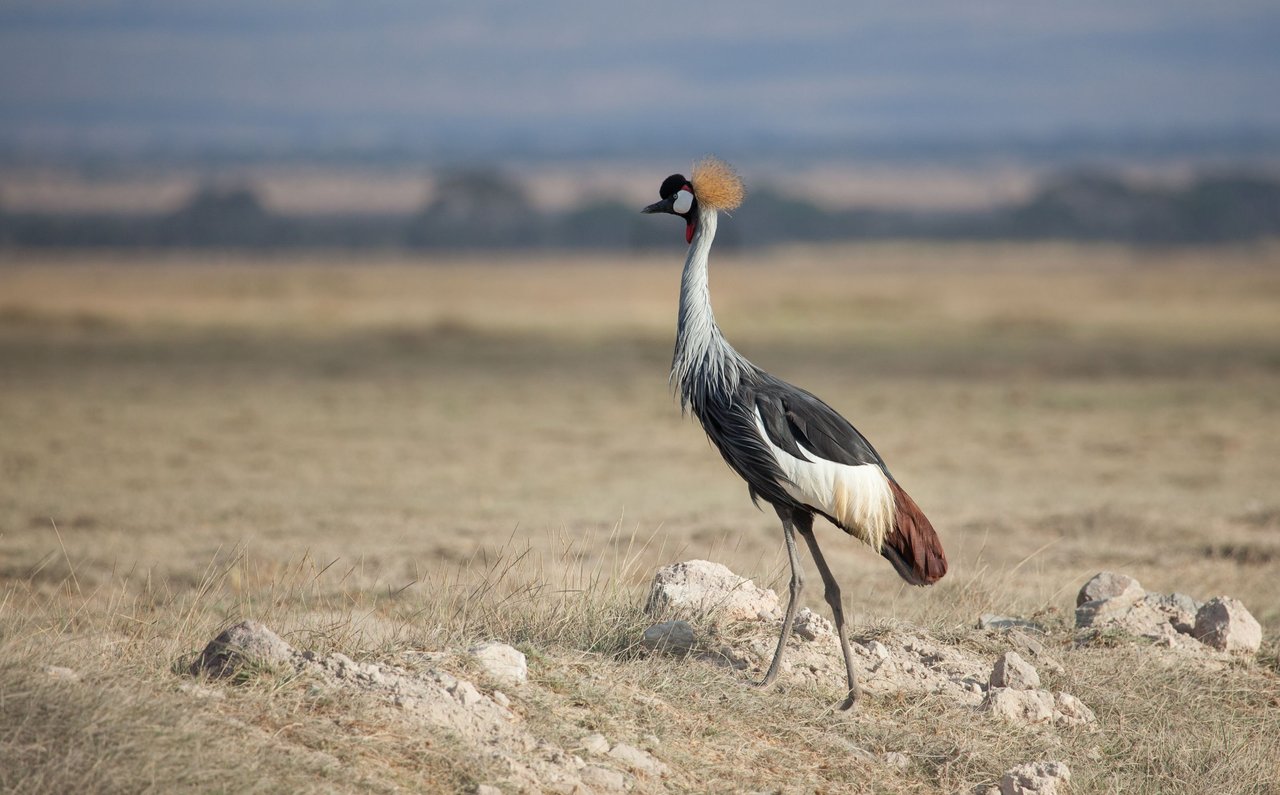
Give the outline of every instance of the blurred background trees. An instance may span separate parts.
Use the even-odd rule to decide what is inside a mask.
[[[562,209],[540,209],[520,180],[496,170],[470,169],[445,172],[436,179],[429,199],[415,212],[288,214],[271,208],[251,181],[203,181],[176,210],[161,213],[17,211],[0,208],[0,245],[8,247],[133,247],[265,249],[280,248],[402,248],[422,250],[563,249],[635,250],[683,245],[672,226],[644,218],[633,204],[609,196],[591,197]],[[1078,170],[1050,176],[1025,199],[985,208],[929,209],[870,207],[833,208],[764,184],[750,193],[748,201],[720,231],[724,246],[896,239],[975,240],[995,239],[1107,241],[1140,244],[1203,244],[1240,242],[1280,236],[1280,180],[1240,173],[1206,173],[1176,186],[1147,184],[1099,170]]]

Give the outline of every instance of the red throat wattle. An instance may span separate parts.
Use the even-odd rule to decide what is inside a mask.
[[[696,226],[696,221],[692,219],[687,220],[686,235],[686,243],[691,244]]]

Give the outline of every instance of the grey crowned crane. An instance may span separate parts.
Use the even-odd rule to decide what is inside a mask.
[[[777,677],[803,586],[803,575],[796,549],[796,533],[804,540],[821,575],[846,664],[848,695],[840,709],[853,708],[860,696],[843,613],[840,588],[819,547],[812,525],[818,514],[885,557],[906,582],[924,587],[942,578],[948,567],[941,543],[929,520],[893,477],[880,455],[853,425],[817,397],[761,370],[736,351],[724,338],[713,316],[708,285],[708,257],[716,232],[719,211],[736,209],[745,195],[741,180],[730,166],[711,157],[696,165],[689,180],[677,173],[662,182],[659,201],[643,209],[643,213],[670,213],[686,221],[685,239],[690,245],[682,274],[676,341],[670,379],[679,390],[682,411],[692,411],[728,465],[746,481],[751,499],[770,503],[780,518],[791,571],[789,599],[776,651],[760,686],[769,686]]]

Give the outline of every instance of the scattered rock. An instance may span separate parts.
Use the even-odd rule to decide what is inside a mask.
[[[589,765],[581,771],[580,776],[583,783],[597,791],[606,792],[620,792],[628,789],[628,777],[618,771],[606,767],[595,765]]]
[[[649,776],[658,777],[666,776],[669,772],[669,768],[647,752],[633,746],[619,743],[613,746],[608,752],[608,756],[620,762],[628,767],[634,772]]]
[[[1067,791],[1071,775],[1068,766],[1061,762],[1034,762],[1018,766],[1005,773],[1000,782],[1000,795],[1058,795]]]
[[[229,676],[247,665],[274,666],[289,665],[296,653],[292,647],[269,628],[253,620],[246,620],[229,627],[208,644],[190,668],[192,675],[205,674],[215,678]]]
[[[1101,627],[1111,625],[1139,635],[1153,630],[1154,627],[1167,622],[1163,614],[1144,602],[1141,595],[1136,597],[1129,594],[1112,598],[1089,601],[1077,606],[1075,616],[1077,627]]]
[[[674,620],[657,623],[644,631],[640,644],[645,648],[658,653],[664,653],[676,656],[684,656],[690,653],[695,645],[695,634],[693,628],[686,620]]]
[[[42,668],[43,673],[53,679],[66,682],[79,682],[81,678],[80,674],[74,670],[66,667],[50,665],[47,665]]]
[[[1260,625],[1239,600],[1223,596],[1209,600],[1195,613],[1194,636],[1207,645],[1221,651],[1251,654],[1257,652],[1261,644],[1262,634]]]
[[[799,610],[795,617],[793,630],[797,636],[804,640],[812,642],[834,636],[834,627],[830,621],[806,607]]]
[[[1125,575],[1103,572],[1093,578],[1081,589],[1076,610],[1076,627],[1096,630],[1115,629],[1130,635],[1151,640],[1160,646],[1204,652],[1207,647],[1221,651],[1255,653],[1261,645],[1261,627],[1238,600],[1220,597],[1203,605],[1188,595],[1180,593],[1163,594],[1152,592],[1142,592],[1136,580]],[[1088,642],[1098,636],[1096,632],[1080,636],[1079,642]]]
[[[1180,633],[1172,622],[1178,616],[1171,613],[1163,602],[1164,594],[1148,594],[1135,600],[1130,595],[1085,603],[1076,609],[1076,622],[1078,627],[1098,630],[1113,629],[1135,637],[1146,638],[1162,646],[1176,648],[1198,649],[1202,646],[1190,636]]]
[[[989,681],[992,688],[1009,688],[1015,690],[1037,690],[1040,685],[1040,680],[1036,669],[1015,652],[1009,651],[1001,655],[996,662]]]
[[[782,618],[782,611],[776,592],[755,585],[751,580],[738,576],[721,564],[700,560],[692,560],[663,567],[658,570],[652,583],[645,610],[652,615],[662,615],[670,612],[696,619],[711,615],[727,620],[776,620]]]
[[[1007,639],[1011,644],[1033,656],[1039,665],[1057,674],[1065,674],[1065,669],[1054,657],[1050,656],[1044,644],[1036,638],[1019,629],[1013,629],[1006,633]]]
[[[487,675],[495,679],[513,683],[522,683],[528,680],[527,658],[523,653],[508,644],[494,641],[490,641],[471,647],[469,653]]]
[[[996,716],[1011,722],[1029,725],[1052,723],[1059,725],[1077,725],[1095,722],[1097,716],[1078,698],[1064,692],[1053,693],[1038,689],[1018,690],[1002,687],[994,687],[988,691],[984,704],[987,710]]]
[[[1143,596],[1145,591],[1137,580],[1127,575],[1105,571],[1099,573],[1085,583],[1078,593],[1076,600],[1077,607],[1089,602],[1119,598],[1130,597],[1135,600]]]
[[[249,663],[278,666],[315,682],[308,691],[318,695],[355,691],[380,697],[400,709],[403,719],[443,730],[482,754],[501,770],[502,785],[516,791],[529,792],[621,791],[629,784],[626,778],[612,788],[587,784],[582,775],[585,762],[553,745],[539,740],[521,725],[520,716],[508,708],[510,699],[486,696],[473,683],[436,668],[410,670],[387,664],[357,662],[342,653],[323,655],[295,650],[269,629],[254,622],[244,622],[227,630],[208,645],[191,671],[223,677]],[[487,655],[483,650],[477,659],[491,657],[512,665],[516,660],[510,652],[491,648]],[[615,783],[618,778],[602,774],[602,778]],[[484,644],[495,648],[506,644]]]
[[[485,698],[473,684],[465,680],[456,680],[447,690],[462,706],[467,707],[479,704],[485,701]]]
[[[1096,717],[1093,711],[1079,699],[1074,696],[1064,692],[1058,692],[1055,697],[1055,714],[1054,719],[1055,723],[1066,725],[1076,725],[1096,722]]]
[[[606,754],[609,750],[609,743],[602,733],[594,733],[583,737],[580,743],[580,748],[590,754],[595,755],[601,755]]]
[[[1015,690],[1008,688],[993,688],[987,693],[986,708],[995,715],[1011,722],[1026,724],[1037,724],[1051,722],[1055,716],[1053,696],[1049,692],[1041,690]]]
[[[1166,594],[1148,593],[1144,599],[1148,604],[1165,615],[1169,623],[1177,632],[1190,635],[1194,634],[1196,616],[1202,604],[1186,594],[1178,593]]]
[[[1029,620],[1020,618],[987,613],[980,616],[977,625],[979,629],[988,630],[1001,630],[1022,629],[1034,631],[1042,634],[1046,631],[1043,626]]]
[[[511,704],[510,698],[504,693],[502,691],[494,690],[491,696],[494,701],[504,708],[509,708]]]
[[[942,695],[954,702],[968,706],[978,706],[983,701],[983,691],[991,673],[990,664],[972,653],[940,642],[919,631],[896,630],[875,640],[851,642],[860,683],[864,691],[872,695],[882,695],[912,692]],[[844,666],[838,644],[801,643],[787,651],[792,665],[791,678],[814,680],[830,685],[843,682]]]

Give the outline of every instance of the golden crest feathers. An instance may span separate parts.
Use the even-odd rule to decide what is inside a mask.
[[[729,211],[737,208],[742,202],[745,196],[745,190],[741,178],[729,164],[713,156],[709,156],[694,164],[691,181],[695,195],[700,203],[713,209]]]

